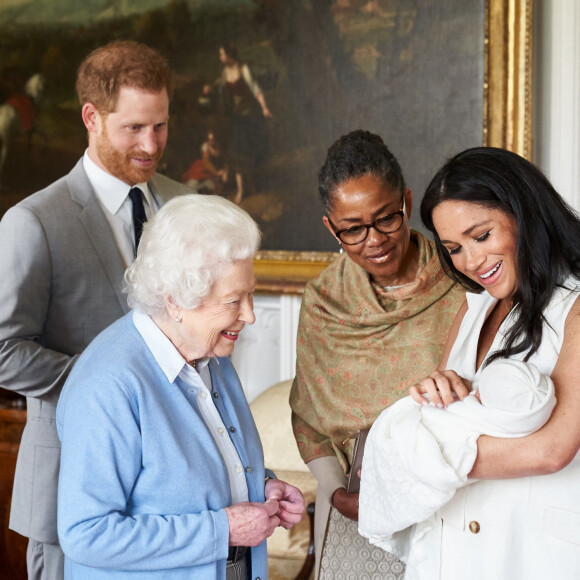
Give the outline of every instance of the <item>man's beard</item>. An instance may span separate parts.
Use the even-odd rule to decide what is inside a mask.
[[[97,139],[96,148],[99,159],[108,172],[115,177],[130,185],[147,182],[152,178],[157,169],[158,165],[163,153],[162,149],[159,150],[152,156],[135,149],[132,155],[123,154],[114,148],[109,139],[105,128],[101,137]],[[141,168],[131,162],[131,158],[144,159],[149,159],[153,162],[149,167]]]

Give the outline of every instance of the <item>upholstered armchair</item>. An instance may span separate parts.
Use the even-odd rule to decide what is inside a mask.
[[[300,457],[291,427],[291,412],[288,400],[292,381],[284,381],[267,389],[250,405],[263,445],[266,466],[274,471],[279,478],[299,488],[304,495],[308,509],[301,523],[290,530],[278,528],[268,542],[268,564],[270,580],[308,580],[313,577],[314,561],[313,530],[314,505],[316,490],[316,481]]]

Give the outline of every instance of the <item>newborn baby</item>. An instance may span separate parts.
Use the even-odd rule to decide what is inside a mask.
[[[510,359],[499,359],[479,370],[470,395],[446,408],[439,408],[433,405],[421,406],[410,397],[405,397],[381,413],[369,432],[364,453],[359,501],[359,532],[372,543],[392,552],[407,563],[411,542],[437,541],[430,532],[436,528],[436,512],[448,502],[459,488],[475,481],[468,478],[477,454],[477,438],[483,434],[499,437],[523,437],[541,428],[547,421],[556,403],[553,382],[532,364]],[[406,573],[412,573],[412,562]]]
[[[483,405],[488,408],[509,411],[516,413],[538,408],[545,399],[549,390],[550,378],[541,374],[535,365],[518,361],[506,359],[500,359],[487,365],[480,372],[478,387],[474,394]]]

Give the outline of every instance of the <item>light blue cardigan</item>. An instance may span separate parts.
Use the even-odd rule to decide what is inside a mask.
[[[89,346],[76,363],[62,391],[57,410],[57,426],[62,445],[58,500],[58,534],[65,557],[65,578],[70,579],[151,578],[199,580],[224,579],[229,537],[228,519],[223,508],[232,505],[228,473],[214,440],[198,410],[194,389],[178,379],[172,384],[168,381],[135,326],[130,312],[101,333]],[[217,408],[244,465],[250,501],[264,502],[264,476],[263,453],[258,434],[236,373],[228,358],[210,359],[209,365]],[[252,579],[267,579],[266,541],[252,550]]]

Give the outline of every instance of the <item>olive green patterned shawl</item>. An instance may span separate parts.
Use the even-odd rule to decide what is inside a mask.
[[[301,307],[297,346],[297,370],[290,397],[293,414],[293,429],[304,461],[336,454],[346,471],[353,444],[348,439],[360,429],[370,426],[382,410],[407,394],[408,387],[436,368],[453,318],[464,298],[465,291],[453,283],[442,270],[433,244],[417,232],[412,232],[412,240],[419,246],[419,271],[413,283],[387,292],[370,281],[368,273],[344,254],[307,285]]]

